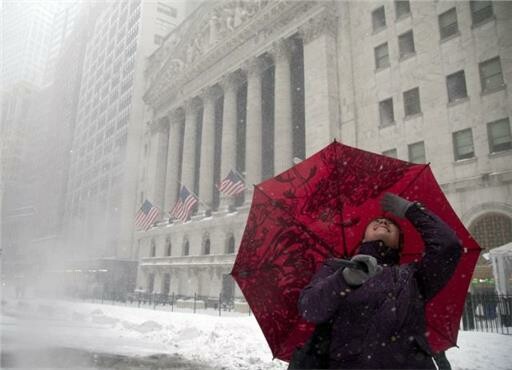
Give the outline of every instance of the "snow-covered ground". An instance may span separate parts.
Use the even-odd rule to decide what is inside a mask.
[[[162,354],[177,355],[195,362],[207,364],[213,368],[224,369],[285,369],[287,364],[278,360],[272,360],[272,355],[257,323],[253,316],[239,316],[221,317],[210,315],[162,311],[150,309],[102,304],[59,301],[30,301],[26,302],[10,301],[2,308],[2,327],[9,324],[14,320],[18,322],[16,332],[24,338],[23,346],[30,346],[31,342],[41,342],[42,337],[48,346],[80,348],[92,352],[115,353],[132,356],[146,356],[150,354]],[[512,368],[512,336],[488,333],[462,332],[459,335],[459,348],[450,349],[447,354],[454,370],[471,369],[480,369],[507,370]],[[24,331],[29,335],[23,336]]]

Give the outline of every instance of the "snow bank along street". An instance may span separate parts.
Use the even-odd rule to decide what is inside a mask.
[[[39,345],[43,342],[49,347],[56,347],[127,356],[134,358],[158,354],[172,356],[177,359],[190,361],[195,367],[222,369],[285,369],[287,364],[278,360],[272,361],[272,356],[254,316],[239,316],[221,317],[204,314],[181,313],[131,307],[102,304],[60,301],[56,302],[36,300],[18,301],[6,301],[2,309],[2,337],[15,326],[17,341],[24,348]],[[509,370],[512,363],[512,336],[496,334],[461,331],[459,337],[459,348],[450,349],[447,354],[454,370],[477,369]],[[14,344],[2,340],[3,351]]]

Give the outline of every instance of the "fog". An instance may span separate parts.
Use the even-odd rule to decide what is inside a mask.
[[[512,242],[511,154],[512,60],[512,2],[364,1],[313,1],[255,0],[240,1],[58,0],[3,0],[0,6],[2,32],[0,154],[2,362],[8,366],[55,366],[55,358],[70,367],[120,368],[127,366],[208,366],[203,358],[182,357],[158,348],[163,357],[138,357],[106,351],[98,357],[86,344],[68,347],[64,340],[46,341],[56,331],[61,339],[81,331],[104,338],[105,348],[113,344],[114,326],[134,329],[132,321],[103,322],[91,313],[99,308],[81,311],[85,304],[108,304],[160,310],[244,317],[251,312],[243,293],[230,275],[239,248],[253,194],[252,186],[273,177],[313,155],[333,141],[413,163],[429,163],[451,206],[482,248],[488,250]],[[481,259],[470,291],[495,293],[491,262]],[[195,200],[182,219],[176,216],[184,187]],[[219,189],[231,173],[243,190],[227,194]],[[141,214],[146,200],[158,215]],[[124,345],[137,347],[137,340],[131,338]]]

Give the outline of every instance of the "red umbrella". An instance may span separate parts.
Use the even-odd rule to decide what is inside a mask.
[[[385,191],[398,194],[407,199],[419,201],[449,224],[464,245],[464,253],[451,280],[426,306],[428,339],[433,350],[437,352],[455,346],[465,298],[480,248],[454,212],[433,176],[429,165],[415,164],[375,154],[334,142],[324,149],[279,175],[255,186],[251,208],[232,274],[240,287],[262,330],[275,357],[288,362],[294,349],[303,344],[313,331],[314,325],[306,322],[298,315],[297,304],[299,294],[326,257],[349,258],[355,253],[368,222],[382,214],[379,202]],[[399,221],[405,236],[401,264],[420,259],[424,248],[421,237],[408,221]]]

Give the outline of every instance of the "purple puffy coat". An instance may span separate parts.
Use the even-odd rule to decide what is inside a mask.
[[[308,285],[301,292],[298,305],[299,312],[307,321],[318,323],[333,321],[330,351],[330,368],[351,369],[435,369],[430,348],[426,336],[426,327],[424,313],[425,303],[437,293],[446,283],[454,272],[461,254],[461,244],[453,231],[441,220],[418,204],[414,204],[408,209],[406,216],[422,236],[425,246],[425,254],[419,262],[399,265],[399,252],[386,248],[380,240],[362,243],[357,254],[366,254],[374,256],[383,269],[381,273],[371,278],[359,287],[351,287],[345,282],[340,269],[336,269],[335,259],[327,259]]]

